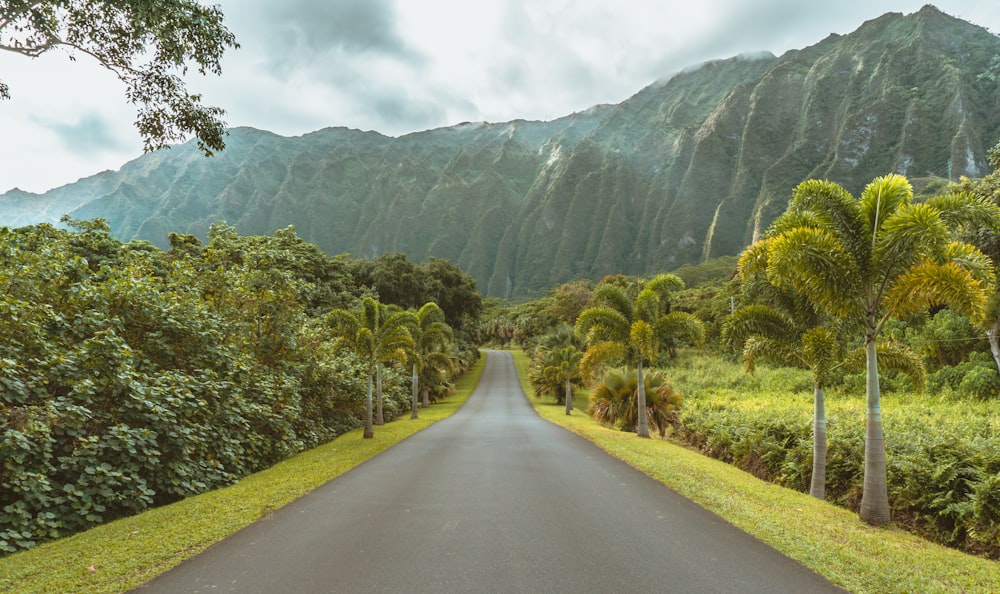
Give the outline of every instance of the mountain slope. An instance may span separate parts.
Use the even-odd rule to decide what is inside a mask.
[[[647,87],[617,106],[600,106],[553,121],[464,124],[395,138],[336,127],[291,139],[248,128],[232,129],[226,152],[205,160],[190,144],[144,156],[124,166],[38,196],[14,190],[0,197],[0,224],[13,225],[55,220],[66,211],[76,218],[104,217],[120,238],[144,238],[163,247],[168,231],[204,234],[212,223],[224,219],[244,233],[269,233],[293,223],[301,236],[329,252],[368,256],[400,250],[419,262],[430,256],[448,258],[474,276],[486,294],[523,297],[576,277],[596,278],[611,273],[647,274],[742,250],[783,210],[792,188],[807,177],[829,178],[858,193],[870,179],[894,170],[915,178],[985,174],[987,149],[1000,138],[1000,37],[928,6],[913,15],[888,14],[868,22],[847,36],[832,35],[813,46],[781,55],[750,55],[704,64]]]

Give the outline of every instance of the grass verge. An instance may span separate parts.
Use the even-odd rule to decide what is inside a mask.
[[[375,439],[362,439],[362,428],[345,433],[332,441],[283,461],[267,470],[245,477],[237,484],[189,498],[0,559],[0,592],[16,593],[123,592],[139,585],[198,553],[431,424],[452,414],[468,399],[478,382],[485,359],[484,354],[470,372],[457,380],[455,393],[447,399],[419,412],[420,419],[410,420],[408,415],[375,429]]]
[[[852,592],[877,593],[1000,592],[1000,563],[972,556],[934,544],[897,528],[873,528],[860,521],[854,513],[795,491],[765,482],[728,464],[707,457],[665,440],[637,438],[634,434],[605,428],[585,415],[586,401],[580,396],[573,398],[577,409],[568,417],[562,405],[528,398],[543,418],[578,434],[783,553]],[[527,381],[528,357],[524,352],[514,352],[515,363],[526,395],[532,393]]]

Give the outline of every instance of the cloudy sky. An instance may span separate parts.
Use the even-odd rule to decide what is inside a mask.
[[[887,12],[915,13],[926,0],[844,0],[820,3],[785,0],[340,0],[208,0],[220,4],[242,48],[226,53],[222,77],[191,77],[188,90],[202,93],[205,103],[225,108],[229,126],[251,126],[291,137],[333,125],[376,131],[392,136],[469,121],[506,121],[514,119],[552,119],[602,103],[619,103],[647,85],[691,65],[744,53],[770,51],[776,54],[814,44],[831,33],[848,34],[865,21]],[[83,56],[74,62],[58,50],[35,60],[0,51],[0,79],[9,85],[13,100],[0,102],[0,193],[15,187],[39,193],[107,169],[116,169],[142,153],[142,141],[132,124],[135,113],[116,78]],[[1000,33],[1000,4],[995,0],[938,0],[934,5],[950,14]]]

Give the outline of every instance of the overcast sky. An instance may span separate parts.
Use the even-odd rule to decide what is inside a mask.
[[[758,51],[780,53],[814,44],[831,33],[845,34],[885,12],[915,13],[925,1],[846,0],[820,3],[786,0],[296,0],[220,0],[228,25],[242,47],[225,55],[222,77],[192,77],[188,90],[202,93],[205,103],[225,108],[229,126],[251,126],[291,137],[333,125],[375,131],[394,136],[468,121],[549,120],[602,103],[620,103],[647,85],[694,64]],[[72,63],[65,52],[55,51],[35,60],[0,51],[0,79],[9,85],[13,100],[0,102],[0,193],[15,187],[38,193],[126,163],[142,154],[142,141],[133,124],[136,109],[124,99],[124,87],[110,74],[84,56]],[[1000,33],[1000,3],[995,0],[939,0],[935,5],[948,13]]]

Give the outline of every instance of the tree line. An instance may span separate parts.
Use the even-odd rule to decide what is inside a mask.
[[[10,552],[223,485],[371,421],[365,408],[369,376],[378,373],[380,421],[418,410],[412,398],[420,390],[424,407],[448,394],[452,379],[478,356],[469,345],[467,328],[475,324],[482,303],[472,278],[442,259],[417,265],[396,254],[370,260],[327,256],[287,227],[270,236],[242,236],[223,222],[212,227],[204,243],[194,236],[172,234],[167,252],[140,241],[122,243],[111,236],[106,222],[64,220],[69,229],[45,225],[0,230],[0,528],[0,550]],[[374,309],[381,318],[399,318],[395,342],[384,341],[374,355],[341,322],[347,315],[369,324]]]

